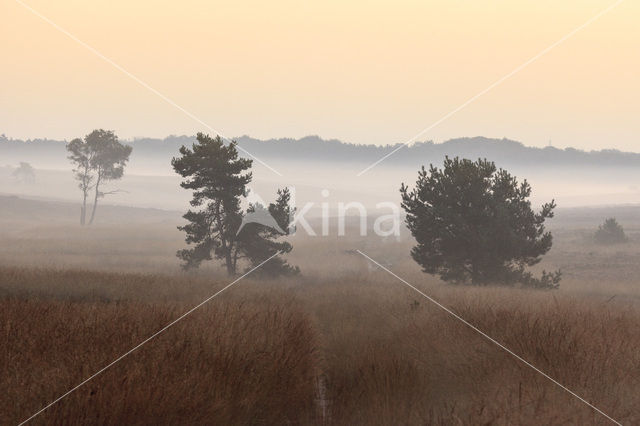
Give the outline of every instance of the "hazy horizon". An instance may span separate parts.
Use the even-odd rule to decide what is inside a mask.
[[[182,3],[180,8],[148,2],[113,2],[94,4],[33,0],[26,5],[93,48],[224,135],[250,135],[260,139],[317,134],[324,138],[379,145],[404,142],[612,5],[612,1],[598,0],[562,2],[501,1],[491,7],[477,3],[454,3],[442,1],[386,3],[344,3],[300,4],[293,2],[211,3],[196,1]],[[573,147],[586,150],[608,148],[637,152],[640,123],[634,116],[640,108],[640,60],[636,53],[640,34],[635,28],[640,4],[624,1],[419,138],[439,142],[465,134],[519,140],[530,146]],[[68,139],[84,135],[93,128],[111,128],[124,139],[194,133],[204,127],[16,2],[5,2],[1,7],[4,15],[2,57],[13,59],[0,68],[0,78],[7,82],[0,104],[0,130],[13,137]]]
[[[501,139],[518,143],[527,148],[545,148],[550,147],[562,150],[573,149],[586,152],[617,151],[623,153],[640,154],[640,145],[629,150],[625,149],[616,148],[612,146],[605,146],[598,148],[581,148],[570,145],[562,147],[556,146],[553,143],[539,146],[527,144],[516,138],[491,138],[481,135],[466,136],[462,135],[436,141],[428,139],[414,141],[410,143],[404,143],[407,141],[393,141],[378,144],[366,142],[357,142],[336,138],[328,138],[316,133],[310,133],[299,137],[295,137],[286,135],[267,138],[262,138],[247,134],[232,136],[228,136],[220,135],[227,141],[237,141],[240,146],[243,139],[248,139],[261,142],[298,141],[310,139],[318,139],[319,142],[336,142],[347,145],[354,145],[364,147],[394,147],[398,145],[405,145],[409,147],[422,144],[426,144],[443,145],[449,142],[466,139],[474,140],[479,138],[500,140]],[[133,143],[141,141],[163,141],[173,138],[188,138],[195,139],[198,130],[191,133],[171,134],[156,136],[147,136],[143,135],[130,137],[119,137],[120,142]],[[78,137],[83,138],[85,134],[65,138],[39,137],[17,137],[4,133],[0,131],[0,135],[5,137],[9,140],[18,141],[28,141],[43,140],[55,142],[68,142],[73,139]],[[206,134],[217,135],[215,132],[209,132],[202,130],[201,132]],[[91,132],[88,129],[86,133]]]

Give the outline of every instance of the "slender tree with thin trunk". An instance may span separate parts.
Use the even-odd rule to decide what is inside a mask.
[[[85,136],[84,140],[77,138],[71,141],[67,146],[67,150],[70,154],[69,158],[75,166],[74,171],[76,179],[83,195],[80,221],[83,226],[86,222],[87,208],[87,201],[90,191],[94,190],[93,204],[89,224],[94,222],[99,198],[119,191],[103,191],[103,185],[107,182],[120,179],[123,175],[126,164],[132,151],[131,146],[121,144],[114,132],[98,129]]]
[[[90,148],[90,150],[94,153],[91,164],[95,173],[94,200],[89,224],[93,223],[99,199],[107,195],[117,192],[117,190],[107,192],[102,190],[101,186],[110,181],[118,180],[122,178],[126,164],[132,151],[132,146],[121,144],[114,132],[100,129],[92,132],[85,137],[85,141]]]
[[[94,153],[90,150],[88,145],[81,138],[76,138],[67,144],[66,148],[69,153],[68,157],[75,166],[73,170],[75,177],[78,182],[78,186],[82,192],[82,201],[80,219],[81,225],[85,225],[86,219],[86,210],[87,200],[90,191],[94,185],[94,178],[93,171],[91,166]]]

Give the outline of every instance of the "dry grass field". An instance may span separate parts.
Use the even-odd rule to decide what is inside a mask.
[[[213,307],[207,307],[174,327],[62,401],[33,421],[42,424],[166,424],[207,423],[213,420],[222,424],[274,424],[282,422],[311,422],[314,418],[315,383],[318,354],[311,324],[306,315],[286,301],[260,300],[235,303],[222,302]],[[5,298],[2,302],[2,367],[0,375],[3,397],[0,403],[0,424],[17,424],[39,409],[43,402],[53,400],[133,347],[186,310],[187,306],[181,303],[152,304],[130,301],[119,302]],[[52,284],[66,276],[50,276]],[[84,273],[78,279],[91,279],[93,275]]]
[[[561,267],[566,273],[559,292],[540,292],[496,287],[472,288],[449,286],[421,273],[408,257],[409,241],[386,243],[360,237],[303,239],[295,242],[291,260],[304,271],[300,278],[261,282],[249,276],[34,419],[35,424],[461,424],[610,424],[609,420],[475,332],[385,272],[370,268],[363,258],[349,250],[357,248],[390,264],[392,270],[623,424],[640,424],[640,246],[637,229],[629,226],[630,243],[615,247],[597,247],[588,240],[588,229],[556,228],[556,244],[543,266],[547,268]],[[0,418],[1,424],[17,424],[230,282],[214,265],[192,274],[180,272],[174,254],[183,237],[171,226],[157,224],[106,225],[84,230],[68,224],[3,228],[0,246]]]

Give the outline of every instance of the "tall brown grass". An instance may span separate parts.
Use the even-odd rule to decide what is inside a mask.
[[[313,329],[307,315],[290,302],[267,296],[231,303],[222,298],[194,313],[33,420],[37,424],[201,424],[214,422],[221,424],[274,424],[311,423],[315,421],[318,356]],[[3,394],[0,400],[0,424],[17,424],[115,359],[177,317],[191,306],[185,303],[90,300],[86,301],[4,296],[0,303],[0,386]],[[51,286],[73,275],[51,273],[49,277]],[[100,274],[80,273],[82,280],[100,279]]]
[[[584,424],[608,424],[607,419],[398,282],[382,272],[368,275],[356,274],[331,281],[241,282],[35,419],[43,424]],[[4,293],[0,302],[0,389],[0,423],[15,425],[163,326],[224,284],[199,277],[109,273],[2,267],[0,281]],[[640,311],[635,301],[493,288],[474,289],[454,288],[425,281],[414,283],[541,369],[625,425],[640,422]]]
[[[328,365],[328,388],[331,398],[331,414],[344,424],[609,424],[608,420],[495,345],[397,282],[369,280],[345,290],[339,282],[326,292],[337,294],[335,310],[325,313],[324,351]],[[640,395],[637,391],[640,381],[640,315],[636,305],[606,303],[606,299],[588,298],[577,300],[565,296],[498,289],[457,289],[420,286],[475,325],[569,388],[624,424],[640,422]]]
[[[587,231],[558,230],[555,245],[542,266],[566,271],[558,292],[536,292],[498,288],[450,287],[422,273],[408,255],[410,240],[382,245],[378,240],[357,237],[296,240],[290,261],[303,269],[302,277],[272,282],[256,281],[248,277],[33,420],[42,424],[382,424],[609,424],[607,419],[381,270],[370,270],[365,260],[350,249],[359,248],[374,258],[391,262],[391,269],[623,424],[640,423],[640,246],[636,229],[630,229],[631,242],[621,247],[599,248],[586,240]],[[173,225],[99,226],[87,230],[65,225],[2,229],[0,244],[0,424],[17,424],[228,283],[215,265],[191,274],[180,272],[174,252],[185,244]]]

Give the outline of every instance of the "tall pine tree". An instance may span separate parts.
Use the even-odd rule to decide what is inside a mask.
[[[249,171],[252,165],[252,160],[239,158],[235,140],[226,146],[219,136],[214,138],[198,132],[197,141],[190,149],[184,146],[180,148],[180,157],[172,159],[172,165],[175,171],[185,178],[181,183],[182,188],[193,190],[192,208],[183,216],[189,223],[178,228],[186,233],[186,243],[192,247],[178,251],[177,256],[183,260],[184,269],[197,268],[204,261],[215,258],[223,261],[229,275],[234,275],[243,259],[250,269],[277,253],[289,253],[293,247],[287,242],[278,242],[274,240],[287,233],[291,212],[289,204],[290,196],[288,190],[278,191],[278,200],[269,206],[268,212],[276,221],[280,229],[276,229],[264,224],[254,222],[242,223],[245,215],[241,205],[242,198],[247,195],[247,186],[251,181],[253,175]],[[289,266],[285,260],[277,256],[266,263],[258,270],[265,275],[273,276],[297,273],[299,269]],[[246,213],[254,213],[256,209],[265,207],[257,205],[250,205]]]

